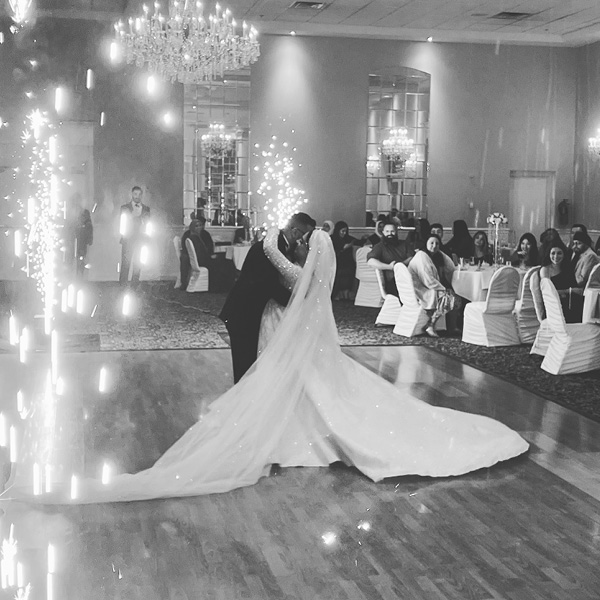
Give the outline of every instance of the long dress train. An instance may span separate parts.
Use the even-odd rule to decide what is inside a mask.
[[[312,236],[306,264],[300,272],[290,302],[275,333],[255,364],[238,383],[213,403],[205,417],[193,426],[150,468],[135,474],[118,475],[107,485],[91,480],[82,481],[76,503],[123,501],[206,494],[226,491],[255,483],[276,463],[286,466],[324,466],[339,460],[354,466],[375,482],[387,477],[410,474],[436,477],[458,475],[495,464],[525,452],[529,445],[516,432],[490,418],[429,405],[407,394],[343,354],[339,346],[330,298],[335,269],[335,256],[330,237],[317,230]],[[15,472],[9,483],[8,497],[27,497],[42,502],[70,502],[66,489],[32,498],[30,481]],[[281,254],[275,264],[284,273],[294,270]]]

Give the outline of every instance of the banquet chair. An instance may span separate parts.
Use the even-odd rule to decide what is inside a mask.
[[[181,239],[179,236],[175,235],[173,239],[173,244],[175,248],[175,251],[177,259],[177,267],[178,269],[177,274],[177,278],[174,287],[177,289],[181,287],[180,261],[181,253]]]
[[[592,269],[587,283],[584,289],[584,302],[582,323],[592,322],[600,323],[600,263]]]
[[[554,333],[541,366],[544,371],[557,375],[586,372],[600,368],[600,326],[590,323],[580,323],[566,324],[558,293],[552,282],[545,277],[541,282],[541,289],[548,320]]]
[[[492,277],[485,301],[471,302],[465,308],[462,341],[473,344],[490,347],[520,345],[520,341],[514,312],[520,281],[519,273],[514,267],[506,266],[497,270]]]
[[[201,292],[208,291],[209,287],[209,273],[207,267],[200,267],[197,260],[197,256],[192,241],[188,238],[186,241],[186,246],[190,259],[190,276],[186,291],[189,292]]]
[[[540,270],[536,270],[530,278],[530,288],[536,314],[539,324],[539,328],[532,346],[530,353],[545,356],[548,346],[554,334],[546,317],[546,312],[540,286]]]
[[[395,325],[399,316],[401,305],[398,297],[388,293],[385,290],[384,277],[383,272],[379,269],[375,269],[376,276],[380,293],[383,300],[383,304],[377,316],[375,323],[377,325]]]
[[[419,302],[415,291],[413,279],[411,274],[407,267],[402,263],[397,263],[394,267],[394,274],[397,287],[400,297],[400,305],[399,315],[392,333],[406,337],[412,337],[423,333],[429,321],[429,316]],[[435,330],[446,328],[445,317],[441,317],[435,325]]]
[[[531,278],[536,271],[540,271],[541,267],[538,266],[530,269],[526,272],[522,282],[521,293],[521,298],[516,301],[515,308],[515,313],[519,336],[522,344],[527,344],[533,343],[535,339],[540,326],[540,323],[537,316],[530,285]]]
[[[367,256],[371,249],[368,247],[362,247],[357,249],[356,254],[356,266],[355,277],[360,281],[354,303],[357,306],[362,306],[380,308],[384,302],[378,286],[377,279],[374,268],[367,264]]]

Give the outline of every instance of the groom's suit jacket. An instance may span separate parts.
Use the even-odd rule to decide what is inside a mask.
[[[279,281],[279,273],[264,254],[263,241],[252,246],[244,262],[239,278],[230,292],[219,316],[225,323],[230,332],[243,333],[256,339],[257,346],[262,314],[268,300],[272,298],[282,305],[286,306],[291,294]],[[284,236],[280,232],[278,240],[278,249],[287,256],[287,246]]]

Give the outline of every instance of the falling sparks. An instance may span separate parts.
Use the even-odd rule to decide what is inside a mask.
[[[325,533],[321,536],[321,538],[326,546],[330,546],[334,545],[337,541],[337,537],[336,533],[330,531]]]
[[[264,200],[264,209],[267,214],[267,221],[266,226],[276,225],[280,227],[284,226],[292,215],[299,211],[302,205],[309,201],[304,197],[305,191],[293,185],[294,170],[294,160],[289,154],[290,150],[289,143],[285,142],[278,149],[278,141],[276,136],[272,136],[271,141],[267,148],[260,150],[260,145],[255,143],[255,149],[261,153],[254,153],[262,162],[262,167],[255,167],[255,171],[261,171],[263,179],[257,192]],[[292,153],[297,149],[291,148]]]
[[[108,375],[106,367],[101,367],[99,375],[99,378],[98,389],[100,393],[105,393],[107,389],[107,375]]]
[[[29,20],[31,16],[32,0],[9,0],[9,4],[11,8],[12,12],[11,17],[15,24],[22,26]]]

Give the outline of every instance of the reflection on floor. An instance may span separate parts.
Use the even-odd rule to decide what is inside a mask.
[[[407,392],[429,403],[492,416],[518,431],[533,445],[528,455],[469,475],[450,479],[404,477],[373,484],[356,471],[337,464],[327,469],[278,469],[254,486],[214,496],[106,505],[46,507],[3,501],[0,534],[4,538],[0,597],[12,598],[30,584],[30,599],[103,600],[116,598],[153,600],[213,599],[419,599],[442,598],[571,599],[598,598],[600,541],[600,425],[507,383],[424,347],[347,347],[345,352]],[[148,466],[193,423],[202,410],[230,385],[231,370],[228,350],[179,350],[63,354],[54,373],[44,355],[35,355],[24,365],[13,355],[1,355],[0,450],[6,477],[12,460],[35,475],[40,492],[59,479],[133,471]],[[53,394],[52,380],[59,381]]]

